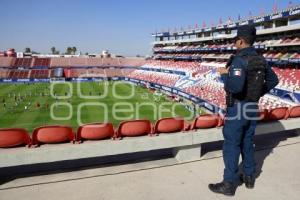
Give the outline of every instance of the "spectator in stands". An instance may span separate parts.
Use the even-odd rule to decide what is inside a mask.
[[[241,179],[248,189],[254,188],[255,180],[255,170],[256,166],[254,158],[254,148],[253,139],[257,123],[258,113],[258,102],[261,96],[275,87],[279,82],[277,77],[273,70],[267,64],[263,57],[259,56],[253,47],[252,47],[256,37],[256,29],[252,26],[243,26],[238,29],[236,40],[236,47],[238,51],[228,64],[228,68],[222,68],[218,69],[224,82],[226,94],[227,113],[223,130],[224,139],[223,154],[225,168],[223,182],[209,185],[209,189],[214,192],[230,196],[233,196],[238,185]],[[238,170],[239,160],[240,154],[242,154],[244,175],[238,176]]]

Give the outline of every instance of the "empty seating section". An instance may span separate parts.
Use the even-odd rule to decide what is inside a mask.
[[[212,114],[208,114],[200,116],[199,117],[195,119],[192,125],[192,129],[202,129],[213,128],[221,125],[221,119],[218,115]]]
[[[176,82],[180,79],[180,76],[175,74],[168,74],[164,73],[147,71],[141,70],[136,70],[134,71],[127,76],[131,78],[147,81],[150,82],[167,86],[172,87],[174,86]]]
[[[179,118],[163,118],[165,119],[158,120],[155,125],[154,132],[156,134],[167,133],[171,133],[184,131],[188,127],[185,127],[185,121],[183,119]]]
[[[265,96],[261,98],[259,102],[260,108],[261,109],[273,109],[279,107],[290,107],[295,106],[295,103],[292,103],[275,96],[271,95],[265,95]]]
[[[29,145],[31,144],[31,140],[26,130],[22,129],[17,129],[0,129],[0,148],[7,148],[14,147],[22,145]]]
[[[273,46],[283,46],[296,45],[300,45],[300,38],[298,37],[293,37],[289,38],[284,38],[271,40],[267,40],[260,43],[260,45]]]
[[[50,65],[50,67],[70,67],[70,59],[68,58],[59,57],[57,58],[51,58]]]
[[[88,63],[89,58],[69,58],[69,62],[70,66],[76,67],[85,66],[89,66]]]
[[[51,72],[47,69],[43,69],[37,70],[38,69],[34,70],[31,70],[30,77],[30,78],[41,79],[45,79],[49,78],[49,72]]]
[[[177,46],[173,46],[157,47],[153,48],[154,52],[183,52],[192,51],[190,52],[200,51],[219,50],[226,50],[231,49],[229,50],[235,49],[234,45],[236,45],[233,43],[228,43],[224,44],[199,44],[193,45]]]
[[[50,67],[50,58],[35,58],[34,61],[33,67]]]
[[[177,71],[185,71],[191,73],[195,72],[200,68],[201,64],[198,62],[192,62],[176,61],[178,62],[173,61],[169,61],[151,60],[153,61],[148,61],[143,67],[158,69],[165,69]]]
[[[155,59],[170,59],[185,60],[189,59],[190,60],[198,60],[200,59],[205,60],[216,60],[214,59],[221,60],[227,60],[234,54],[229,53],[225,54],[226,53],[173,53],[163,54],[159,53],[155,55]]]
[[[210,66],[201,66],[197,71],[192,74],[194,76],[192,77],[200,78],[198,77],[207,78],[214,68]]]
[[[300,106],[296,106],[291,108],[288,110],[288,113],[287,118],[296,118],[300,117]]]
[[[120,66],[120,62],[119,59],[109,58],[103,58],[102,61],[102,66]]]
[[[175,52],[177,53],[159,53],[155,54],[154,58],[156,59],[165,60],[171,59],[182,60],[227,60],[231,57],[232,53],[219,53],[221,52],[213,53],[197,53],[193,52],[189,53],[181,53]],[[287,61],[296,62],[300,60],[300,53],[294,52],[283,53],[278,51],[268,51],[262,54],[269,61]]]
[[[107,58],[33,58],[18,58],[16,59],[0,58],[0,65],[14,61],[13,67],[30,67],[33,60],[33,67],[46,66],[55,66],[64,67],[63,73],[65,78],[92,77],[126,77],[145,81],[170,87],[178,87],[185,92],[200,98],[222,109],[226,109],[225,100],[225,96],[224,85],[217,76],[216,69],[225,65],[225,62],[208,61],[198,62],[175,61],[149,60],[145,62],[143,59]],[[0,70],[0,78],[21,79],[43,79],[55,77],[54,69],[51,70],[47,69],[14,69],[4,68]],[[289,67],[283,68],[273,67],[280,80],[279,88],[286,90],[300,92],[300,69]],[[261,110],[270,110],[282,107],[290,108],[298,104],[272,95],[265,95],[259,102]],[[186,72],[186,75],[180,75],[176,73],[168,72],[164,72],[165,69],[173,71],[181,71]],[[141,64],[145,64],[141,66],[148,69],[130,68],[125,68],[125,66],[137,66]],[[87,68],[77,68],[83,65]],[[155,68],[155,72],[150,70]],[[162,70],[160,73],[157,69]],[[189,81],[185,81],[187,77]],[[206,54],[208,56],[213,54]]]
[[[268,116],[268,120],[281,120],[286,118],[287,116],[288,108],[284,107],[278,107],[280,108],[275,108],[270,110]]]
[[[188,93],[198,97],[223,109],[226,107],[225,100],[225,93],[223,84],[219,80],[215,71],[217,67],[222,67],[226,64],[223,62],[192,62],[160,61],[154,60],[156,61],[148,61],[143,67],[162,69],[177,70],[189,71],[193,71],[195,73],[189,74],[193,76],[192,77],[201,79],[194,84],[187,85],[187,87],[183,87],[183,90]],[[296,69],[284,69],[274,68],[274,70],[278,75],[281,81],[280,87],[284,89],[296,90],[297,91],[299,90],[300,70]],[[261,109],[270,109],[280,107],[290,107],[295,105],[295,104],[282,99],[278,97],[272,97],[267,95],[260,100],[260,105]],[[155,83],[164,82],[164,81],[152,77],[159,77],[159,72],[142,72],[136,71],[129,76],[131,77],[140,77],[144,80],[150,81]],[[163,83],[163,85],[172,86],[173,81],[168,81],[168,83]],[[190,64],[191,67],[187,67],[186,64]],[[194,68],[194,66],[198,66]],[[166,79],[167,75],[164,79]]]
[[[80,77],[80,73],[79,75],[78,70],[72,69],[73,70],[69,69],[64,69],[64,75],[67,79],[68,78]]]
[[[69,141],[74,142],[75,140],[75,136],[71,127],[61,126],[44,126],[46,127],[41,127],[37,128],[33,131],[32,138],[32,144],[35,145],[46,144],[50,144],[61,143]]]
[[[292,53],[284,53],[276,51],[270,51],[263,54],[263,56],[268,60],[274,61],[279,60],[287,61],[288,60],[292,61],[296,61],[300,59],[300,54],[295,52],[296,53],[290,52]]]
[[[104,72],[107,78],[108,77],[129,77],[129,74],[133,73],[136,70],[134,69],[105,69]],[[100,74],[101,76],[101,73]]]
[[[98,123],[82,125],[78,129],[76,135],[74,133],[71,127],[65,126],[47,126],[36,128],[33,132],[31,137],[26,130],[17,128],[7,129],[0,129],[0,148],[9,148],[23,146],[25,145],[29,147],[33,145],[35,147],[45,144],[53,144],[70,142],[74,144],[75,142],[80,143],[86,140],[91,140],[96,141],[108,139],[121,139],[125,137],[151,136],[153,135],[179,133],[185,131],[215,128],[225,125],[222,117],[217,114],[205,114],[194,119],[191,125],[183,119],[179,118],[165,118],[158,120],[153,124],[148,120],[137,120],[120,122],[119,127],[115,129],[111,123]],[[295,106],[290,108],[284,107],[280,107],[268,110],[267,109],[261,110],[260,116],[260,120],[269,122],[271,121],[286,120],[300,117],[300,106]]]
[[[66,78],[75,78],[82,77],[80,78],[95,77],[106,77],[106,73],[104,69],[98,69],[94,68],[96,69],[65,69],[64,72]]]
[[[194,44],[182,46],[162,46],[154,47],[153,50],[155,54],[155,58],[160,59],[220,59],[227,59],[230,57],[230,53],[224,54],[220,53],[220,51],[229,50],[235,50],[234,43],[230,43],[222,44],[212,43],[214,44]],[[265,49],[266,47],[295,46],[300,46],[300,37],[292,37],[290,38],[285,38],[268,40],[258,41],[254,42],[254,47],[260,49]],[[288,60],[292,61],[295,60],[299,61],[300,57],[299,52],[284,53],[276,51],[268,51],[264,53],[264,57],[270,60]]]
[[[6,79],[7,78],[8,78],[10,71],[7,69],[0,69],[0,78]]]
[[[143,67],[145,68],[162,69],[160,70],[166,69],[174,71],[185,71],[192,81],[188,82],[190,84],[180,84],[182,78],[184,83],[184,75],[179,75],[174,73],[153,71],[138,69],[121,68],[120,65],[124,66],[129,65],[139,64],[143,62],[138,59],[126,59],[120,58],[116,59],[110,58],[51,58],[51,65],[55,64],[65,67],[64,72],[64,77],[69,78],[76,78],[81,77],[85,78],[92,77],[127,77],[137,79],[171,87],[179,87],[185,92],[193,95],[223,109],[226,107],[225,102],[225,93],[223,84],[219,79],[216,72],[217,68],[225,65],[224,62],[210,62],[206,61],[202,62],[166,61],[151,60],[144,63]],[[43,69],[19,70],[9,70],[6,68],[0,70],[0,78],[23,79],[31,78],[36,79],[44,79],[54,77],[54,70]],[[294,91],[300,91],[300,70],[293,68],[285,68],[273,67],[280,80],[279,88]],[[260,109],[271,109],[279,107],[291,107],[296,105],[292,103],[275,96],[265,95],[260,101]],[[34,66],[41,65],[45,65],[49,64],[50,60],[46,60],[42,58],[36,58],[34,61]],[[27,58],[15,59],[19,66],[31,61]],[[91,65],[89,68],[74,68],[68,66],[72,65],[87,65],[85,64]],[[92,65],[98,65],[99,64],[107,67],[92,67]],[[119,68],[112,68],[114,63],[114,65],[119,65]]]
[[[114,137],[115,134],[113,125],[110,123],[104,124],[100,123],[97,123],[93,124],[89,124],[79,127],[77,132],[76,139],[77,141],[88,140],[100,140]]]
[[[182,46],[184,45],[174,46],[164,46],[154,47],[153,50],[156,53],[162,53],[179,52],[183,53],[184,52],[193,52],[206,51],[204,52],[210,51],[231,50],[235,50],[235,44],[233,43],[228,43],[224,44],[224,43],[220,44],[215,43],[211,44],[194,44],[188,45]],[[295,46],[300,45],[300,39],[299,37],[296,37],[292,38],[278,39],[270,40],[256,41],[253,46],[257,48],[264,48],[267,46],[273,47],[276,46],[286,46],[293,45]]]
[[[128,137],[133,137],[146,135],[150,135],[152,132],[152,126],[150,121],[148,120],[136,120],[134,121],[125,121],[120,124],[115,137],[117,138]]]
[[[66,78],[75,78],[82,77],[80,78],[97,77],[124,77],[134,71],[134,69],[114,69],[94,68],[86,69],[80,68],[82,69],[64,69],[64,74]]]
[[[84,57],[80,58],[74,57],[70,57],[72,58],[51,58],[51,62],[50,66],[53,67],[100,67],[115,66],[120,67],[124,66],[131,67],[138,67],[142,66],[145,62],[144,59],[134,58],[92,58]]]
[[[15,62],[13,66],[16,68],[29,68],[33,65],[32,64],[33,59],[31,58],[16,58]]]
[[[142,58],[119,58],[119,60],[120,66],[124,66],[129,67],[127,66],[134,67],[139,67],[145,64],[145,60]]]
[[[11,70],[9,73],[8,78],[13,79],[28,79],[29,77],[28,78],[30,71],[28,70]]]
[[[90,58],[88,59],[87,60],[87,65],[85,66],[94,67],[102,66],[102,59],[100,58]]]
[[[279,87],[280,87],[292,90],[300,91],[300,69],[290,68],[281,68],[275,67],[273,68],[276,74],[277,74],[280,81]]]
[[[15,60],[15,58],[9,57],[0,57],[0,67],[10,67],[14,64]]]
[[[151,60],[153,61],[148,61],[143,67],[149,68],[160,69],[165,69],[177,71],[182,71],[186,72],[190,74],[197,73],[201,72],[205,67],[213,68],[220,67],[225,67],[226,63],[226,62],[209,61],[197,62],[176,61],[167,61],[155,60]]]
[[[188,87],[183,90],[188,93],[198,97],[206,101],[219,107],[223,109],[226,107],[225,100],[225,92],[223,88],[224,86],[220,83],[212,81],[203,81],[199,83],[199,84]]]

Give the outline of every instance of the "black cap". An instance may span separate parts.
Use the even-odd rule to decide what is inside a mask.
[[[246,25],[244,26],[242,26],[238,27],[237,31],[237,35],[236,35],[235,39],[240,38],[246,38],[254,40],[256,39],[256,28],[254,26]]]

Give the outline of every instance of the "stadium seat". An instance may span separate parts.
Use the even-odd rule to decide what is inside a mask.
[[[296,118],[300,117],[300,106],[297,106],[293,107],[288,110],[288,113],[286,118]]]
[[[137,136],[150,135],[152,131],[152,126],[150,121],[148,120],[136,120],[132,121],[125,121],[120,124],[116,134],[115,137],[115,138],[128,137],[133,137]]]
[[[40,127],[35,129],[32,136],[32,144],[37,146],[41,144],[52,144],[61,143],[69,141],[74,142],[75,140],[75,136],[73,132],[71,127],[63,126],[43,126],[45,127]]]
[[[278,108],[272,109],[269,111],[268,117],[268,120],[281,120],[286,118],[286,116],[288,109],[287,107],[282,107]]]
[[[192,129],[204,129],[213,128],[221,125],[220,122],[221,120],[219,116],[214,114],[205,114],[207,115],[202,115],[198,117],[198,118],[194,120],[193,124]]]
[[[105,124],[103,123],[96,123],[94,124],[87,124],[79,127],[77,132],[76,139],[77,141],[81,141],[85,139],[88,140],[99,140],[111,138],[114,136],[114,128],[112,124],[110,123]]]
[[[49,58],[35,58],[33,62],[33,67],[50,67],[50,63],[51,59]]]
[[[268,113],[269,113],[267,109],[262,109],[264,110],[260,110],[259,115],[259,121],[262,121],[263,122],[268,120]]]
[[[163,118],[165,119],[161,119],[156,122],[154,130],[154,134],[167,133],[171,133],[184,131],[186,129],[185,126],[185,121],[183,119],[179,118]]]
[[[223,116],[219,115],[219,119],[220,119],[218,126],[219,127],[224,126],[225,122],[225,117],[226,116],[222,115]]]
[[[19,129],[15,128],[17,129],[0,129],[0,148],[9,148],[18,146],[22,145],[26,145],[29,147],[31,144],[31,139],[28,133],[25,129]]]
[[[34,59],[30,58],[17,58],[15,61],[14,66],[15,68],[22,67],[27,68],[31,67],[32,61]]]

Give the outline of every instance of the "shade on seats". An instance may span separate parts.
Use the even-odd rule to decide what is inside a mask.
[[[221,120],[219,116],[215,114],[205,114],[207,115],[202,115],[195,119],[193,123],[192,129],[202,129],[213,128],[221,125]]]
[[[94,124],[90,124],[84,125],[78,128],[76,139],[77,141],[81,141],[82,139],[93,140],[99,140],[103,139],[112,138],[114,135],[114,128],[112,124],[110,123],[96,123]]]
[[[148,120],[134,120],[132,121],[125,121],[120,124],[118,130],[116,134],[116,137],[130,137],[141,136],[149,134],[151,134],[152,128],[151,122]]]
[[[154,132],[155,134],[164,133],[171,133],[183,131],[185,130],[185,121],[183,119],[179,118],[165,118],[157,121],[155,125]]]
[[[281,120],[285,118],[287,113],[288,109],[287,107],[282,107],[278,108],[272,109],[269,111],[268,119],[271,120]]]
[[[40,127],[35,129],[32,136],[32,141],[34,145],[37,145],[41,143],[50,144],[67,142],[68,141],[74,141],[75,137],[71,127],[63,126],[43,126],[45,127]]]
[[[293,107],[289,109],[287,117],[290,118],[295,118],[300,117],[300,106],[297,106]]]
[[[21,145],[26,145],[30,146],[31,142],[31,140],[29,136],[27,131],[24,129],[19,129],[16,128],[12,129],[0,129],[0,148],[4,148],[15,147]]]

